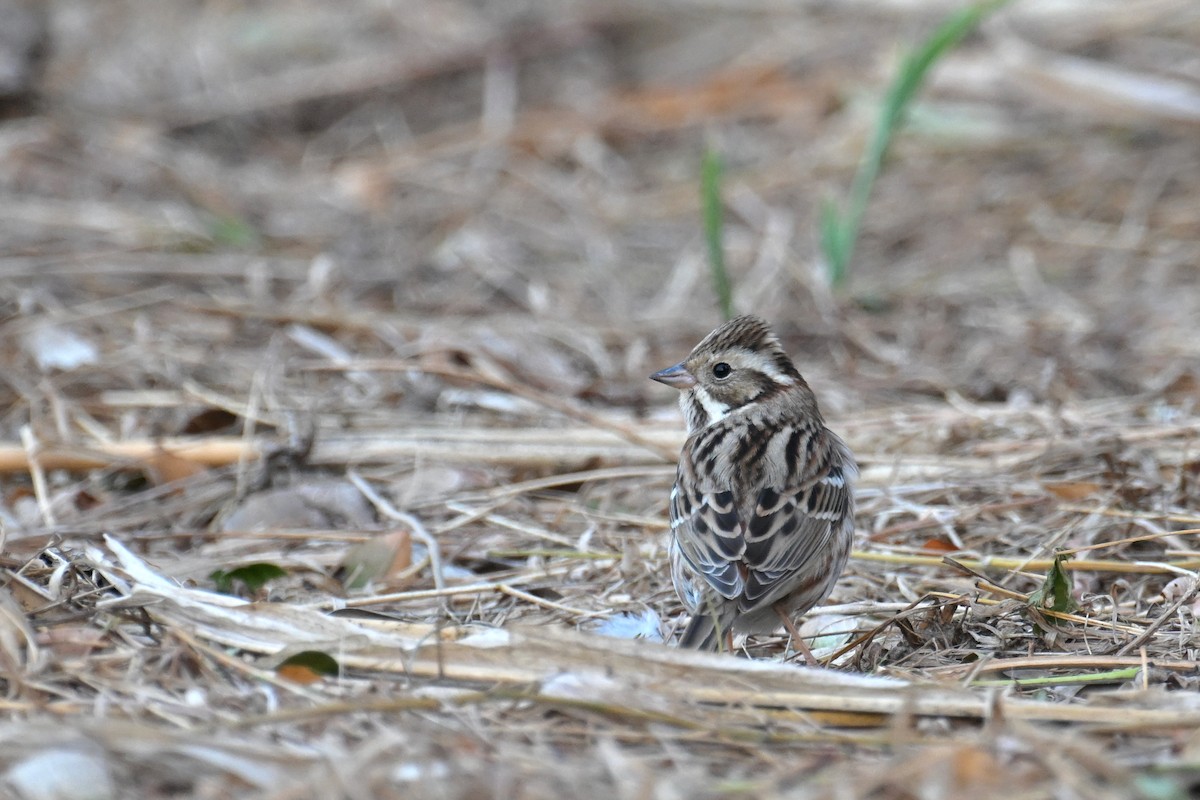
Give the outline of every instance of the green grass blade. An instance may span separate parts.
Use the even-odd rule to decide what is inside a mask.
[[[881,112],[852,183],[844,214],[831,201],[823,208],[820,226],[822,251],[827,264],[831,284],[837,286],[844,282],[870,194],[893,136],[903,122],[904,113],[921,86],[931,66],[980,24],[984,18],[1011,0],[987,0],[975,4],[951,16],[920,46],[906,57],[884,100]]]
[[[1015,686],[1028,688],[1035,687],[1070,685],[1083,685],[1105,683],[1122,682],[1132,680],[1141,672],[1142,667],[1129,667],[1109,671],[1079,675],[1043,676],[1024,678],[990,679],[972,681],[970,686],[983,687],[996,687]]]
[[[723,205],[721,197],[721,186],[723,167],[721,156],[715,151],[710,149],[705,152],[701,170],[701,193],[703,224],[708,253],[711,277],[717,301],[724,319],[729,321],[733,316],[732,287],[724,258],[723,235]]]

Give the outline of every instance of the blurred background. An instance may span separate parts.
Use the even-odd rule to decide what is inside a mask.
[[[939,63],[884,163],[845,284],[831,290],[817,247],[820,203],[842,200],[902,57],[960,5],[952,2],[396,2],[94,2],[3,0],[0,78],[8,96],[0,141],[0,278],[8,311],[164,285],[259,307],[331,315],[393,311],[429,335],[465,336],[455,320],[535,319],[520,335],[584,328],[621,340],[623,364],[586,363],[590,389],[612,400],[650,390],[639,378],[719,321],[701,220],[699,174],[706,151],[723,158],[724,242],[736,311],[760,313],[777,324],[818,379],[855,384],[851,405],[909,392],[938,395],[948,388],[980,400],[1063,400],[1162,385],[1194,358],[1200,167],[1200,9],[1185,0],[1012,3]],[[571,362],[595,362],[578,341],[564,355]]]
[[[1188,797],[1200,745],[1160,717],[1123,717],[1126,702],[1181,715],[1178,688],[1196,689],[1194,547],[1186,535],[1200,499],[1195,443],[1200,367],[1200,4],[1193,0],[1012,0],[940,55],[894,131],[842,276],[821,249],[822,207],[842,207],[907,57],[965,4],[932,0],[0,0],[0,631],[6,709],[0,778],[23,797],[90,796],[262,796],[489,797],[1012,797]],[[674,651],[596,644],[596,632],[668,638],[681,612],[667,577],[665,507],[683,427],[672,393],[645,376],[677,361],[723,317],[712,269],[712,232],[719,231],[734,311],[767,317],[863,465],[855,556],[836,593],[830,675],[867,692],[865,673],[915,679],[925,692],[960,691],[916,723],[909,707],[833,719],[737,693],[765,677],[745,660],[703,672]],[[360,659],[340,678],[291,686],[271,658],[297,643],[245,635],[255,613],[287,615],[286,631],[355,624],[325,613],[351,601],[412,638],[381,656],[342,636],[335,656]],[[1056,679],[1083,666],[1115,671],[1119,703],[1074,683],[1015,687],[1048,720],[1064,708],[1104,724],[1090,731],[1023,727],[975,683],[1008,660]],[[218,615],[172,617],[163,589],[231,592],[259,603],[228,629]],[[545,702],[546,669],[584,674],[603,660],[608,684],[555,687],[588,707]],[[109,533],[168,580],[156,582],[105,563]],[[704,165],[720,162],[719,226],[705,225]],[[480,655],[456,638],[511,630],[518,645]],[[1085,548],[1099,562],[1063,575],[1051,558],[1058,547]],[[795,655],[782,637],[756,643],[749,655],[784,663]],[[439,659],[423,672],[394,653],[433,642]],[[236,583],[229,571],[264,561],[277,570],[261,583]],[[1081,616],[1035,595],[1050,575]],[[533,694],[437,703],[495,685]],[[58,774],[81,781],[63,794],[36,793]],[[166,741],[191,744],[188,760],[160,757]],[[196,448],[162,451],[162,436],[190,437]],[[408,709],[370,706],[377,697],[415,699]],[[996,581],[941,563],[948,552]]]

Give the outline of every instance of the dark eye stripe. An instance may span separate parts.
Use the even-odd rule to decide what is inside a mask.
[[[786,391],[788,387],[781,385],[765,373],[757,372],[754,375],[755,392],[753,400],[757,402],[761,402],[773,395],[782,391]]]

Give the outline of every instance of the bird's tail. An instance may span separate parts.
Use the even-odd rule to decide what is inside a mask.
[[[693,615],[678,642],[678,647],[712,651],[717,651],[725,648],[726,638],[730,629],[731,620],[722,619],[722,615],[710,612],[699,612]]]

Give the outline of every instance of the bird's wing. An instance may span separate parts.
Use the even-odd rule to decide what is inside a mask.
[[[765,487],[758,492],[757,502],[747,521],[743,559],[748,571],[741,605],[746,609],[768,604],[797,587],[787,577],[804,570],[805,565],[820,559],[853,518],[853,482],[857,474],[857,468],[845,445],[829,431],[820,431],[815,447],[809,449],[809,458],[786,487]],[[813,579],[823,581],[828,575],[814,573]]]
[[[671,495],[670,513],[671,523],[679,553],[693,570],[724,598],[735,599],[742,595],[745,587],[743,571],[738,569],[744,547],[744,540],[734,495],[731,490],[707,491],[699,489],[695,482],[680,479]],[[681,465],[681,473],[691,465]]]

